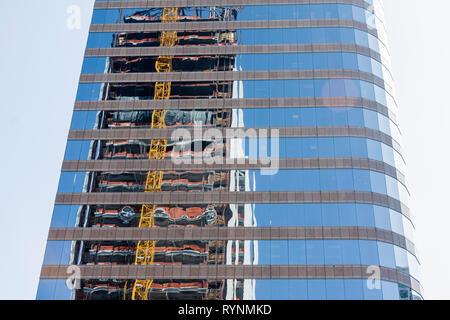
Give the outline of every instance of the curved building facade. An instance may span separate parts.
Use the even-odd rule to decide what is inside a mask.
[[[197,8],[181,0],[129,1],[96,1],[94,11],[37,295],[37,299],[113,300],[197,299],[208,300],[299,299],[422,299],[417,253],[413,241],[414,226],[411,219],[394,88],[381,1],[353,0],[249,0],[195,1]]]

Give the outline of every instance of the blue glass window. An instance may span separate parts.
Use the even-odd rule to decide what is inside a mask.
[[[61,172],[58,190],[59,193],[72,193],[70,192],[78,193],[83,191],[83,187],[85,183],[85,179],[88,173],[84,172]]]
[[[91,130],[95,128],[95,126],[97,119],[98,111],[74,111],[72,117],[71,125],[70,130]]]
[[[89,160],[89,156],[92,142],[89,140],[69,140],[67,143],[66,150],[64,158],[64,160]]]
[[[37,293],[36,300],[71,300],[71,290],[67,287],[65,279],[40,279]]]
[[[71,241],[48,241],[45,253],[44,260],[44,265],[65,265],[69,264]]]
[[[65,228],[76,227],[76,221],[78,212],[81,208],[81,206],[75,205],[55,205],[52,216],[51,228]]]

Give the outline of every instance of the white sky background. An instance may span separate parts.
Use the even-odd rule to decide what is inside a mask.
[[[94,0],[0,0],[0,38],[2,42],[0,53],[0,114],[2,143],[0,197],[0,270],[1,282],[0,299],[34,299],[43,258],[45,245],[76,92],[93,4]],[[450,218],[446,201],[449,197],[450,163],[450,113],[447,95],[450,91],[450,45],[448,40],[450,0],[384,0],[397,94],[400,105],[400,122],[403,134],[402,146],[407,159],[408,169],[407,177],[412,195],[411,205],[417,230],[416,239],[422,264],[422,281],[427,299],[450,299],[450,279],[445,275],[450,266],[449,248]],[[82,11],[81,30],[69,30],[66,25],[68,6],[78,4]]]

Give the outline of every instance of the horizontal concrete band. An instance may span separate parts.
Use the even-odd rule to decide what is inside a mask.
[[[331,3],[350,4],[368,9],[371,5],[367,2],[362,0],[139,0],[133,1],[128,0],[124,1],[95,1],[94,9],[138,8],[136,9],[145,8],[184,7],[191,7],[214,6],[220,7],[237,6],[271,5],[303,4],[327,4]]]
[[[191,162],[178,164],[173,161],[168,159],[162,160],[151,159],[151,160],[131,160],[67,160],[63,162],[62,169],[63,172],[83,171],[97,172],[102,171],[149,171],[153,170],[170,171],[224,170],[258,170],[267,169],[269,165],[259,162],[254,163],[248,159],[234,159],[233,163],[227,164],[225,160],[224,163],[195,163]],[[405,175],[395,168],[386,163],[370,159],[344,158],[303,158],[299,159],[279,159],[277,167],[281,170],[310,169],[363,169],[381,172],[390,176],[398,180],[405,185],[406,182]]]
[[[367,279],[374,274],[370,266],[360,265],[249,265],[123,265],[93,266],[79,265],[81,279],[115,279],[119,280],[148,279],[158,280],[169,279],[175,279],[179,280],[190,279],[220,280],[229,279]],[[408,274],[390,268],[380,267],[380,280],[395,282],[403,285],[421,293],[421,288],[419,282]],[[70,265],[48,265],[41,268],[40,279],[66,279],[74,271],[68,272]]]
[[[80,79],[80,83],[130,83],[153,82],[212,82],[258,80],[277,80],[332,79],[349,79],[362,80],[373,83],[391,93],[391,88],[385,84],[384,80],[370,73],[353,70],[342,70],[283,70],[261,71],[228,71],[206,72],[171,72],[135,73],[81,74]]]
[[[217,31],[225,31],[251,29],[264,29],[287,28],[312,28],[335,27],[343,27],[359,29],[377,37],[378,33],[376,29],[364,23],[355,20],[333,19],[317,19],[305,20],[295,19],[289,20],[260,20],[238,21],[213,21],[191,22],[152,23],[136,23],[114,24],[91,24],[89,32],[93,33],[110,32],[151,32],[174,31],[196,31],[200,30]]]
[[[163,102],[156,100],[116,101],[76,101],[74,108],[75,111],[88,111],[92,110],[99,111],[112,111],[168,109],[169,110],[193,110],[216,109],[234,109],[238,108],[243,109],[268,108],[348,108],[359,107],[378,112],[388,117],[395,123],[397,122],[397,116],[385,106],[374,101],[360,98],[342,97],[315,97],[305,98],[298,97],[294,98],[270,98],[266,99],[260,98],[248,99],[250,98],[238,99],[185,99],[167,100]]]
[[[198,129],[186,128],[182,129],[176,128],[146,129],[115,129],[93,130],[70,130],[68,140],[117,140],[140,139],[171,139],[172,135],[176,138],[180,137],[181,133],[186,140],[188,132],[191,138],[210,136],[215,132],[220,134],[225,138],[269,138],[322,137],[358,137],[367,138],[381,142],[392,147],[401,154],[401,148],[399,143],[390,136],[380,131],[371,129],[364,127],[272,127],[244,128],[214,128],[214,131],[205,127]],[[227,134],[233,134],[233,136],[227,136]]]
[[[54,228],[50,229],[48,239],[50,241],[128,241],[151,240],[169,240],[173,241],[186,240],[284,240],[374,240],[389,243],[405,249],[415,256],[415,248],[414,244],[403,236],[394,232],[376,228],[358,227],[227,227],[201,227],[197,228]]]
[[[85,52],[85,57],[124,57],[129,56],[133,57],[137,56],[141,57],[152,56],[187,56],[210,55],[226,55],[249,54],[287,53],[334,52],[342,52],[359,53],[371,57],[382,63],[381,55],[377,52],[367,47],[351,44],[338,43],[336,44],[284,44],[262,45],[238,45],[226,46],[222,45],[200,46],[186,46],[164,47],[140,47],[134,48],[130,47],[110,48],[87,48]]]
[[[151,203],[157,203],[162,205],[185,204],[243,204],[298,203],[361,203],[378,205],[392,209],[402,213],[410,219],[409,209],[405,204],[387,195],[372,192],[358,191],[301,191],[263,192],[231,192],[225,191],[221,192],[213,191],[200,193],[190,192],[164,192],[114,193],[57,193],[55,201],[55,205],[101,205],[105,204],[116,205],[139,205]]]

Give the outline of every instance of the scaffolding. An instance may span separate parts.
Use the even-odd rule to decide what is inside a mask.
[[[142,240],[138,242],[136,252],[135,265],[149,265],[154,263],[156,241]],[[153,282],[153,279],[137,279],[133,285],[132,296],[132,300],[148,300],[148,294]],[[141,211],[141,215],[139,224],[139,228],[152,228],[155,226],[154,221],[155,204],[143,204]],[[160,192],[163,175],[163,171],[149,171],[146,179],[145,192]],[[149,159],[164,159],[166,154],[167,144],[167,139],[153,139],[150,146]],[[171,82],[157,82],[155,86],[155,91],[154,100],[165,100],[170,99],[171,86]],[[172,56],[159,56],[156,62],[155,67],[157,72],[172,72]],[[160,45],[166,47],[176,46],[177,40],[177,31],[165,31],[161,33],[160,41]],[[152,117],[152,128],[165,128],[165,119],[166,110],[154,110]],[[178,8],[164,8],[162,20],[163,23],[174,22],[178,21]]]

